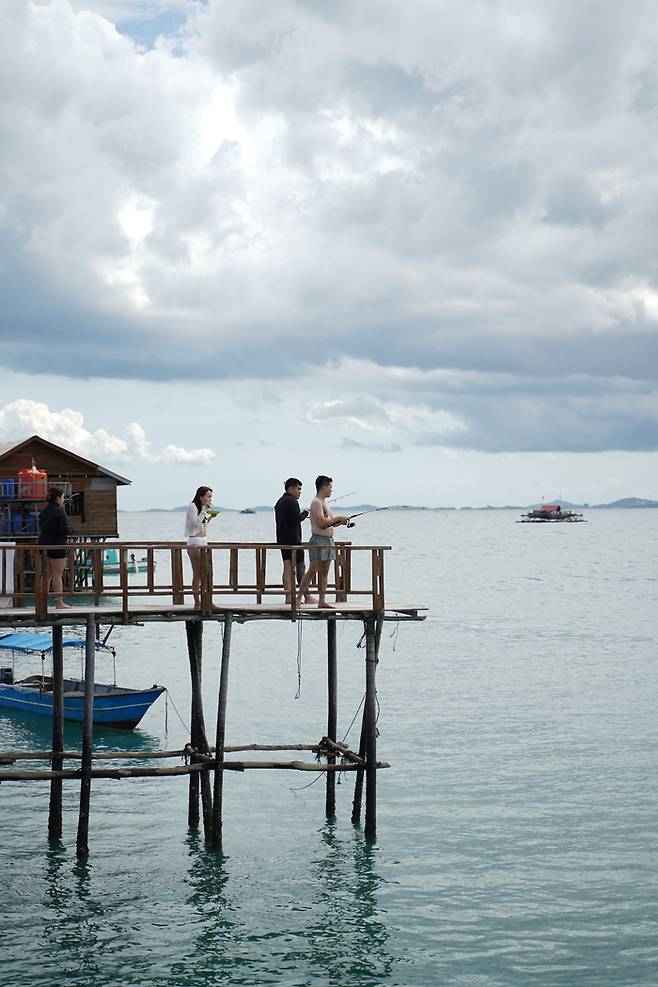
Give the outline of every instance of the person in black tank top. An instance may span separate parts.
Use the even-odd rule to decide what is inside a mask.
[[[58,487],[53,487],[49,490],[47,506],[39,514],[39,534],[38,543],[42,545],[55,546],[64,546],[60,548],[51,547],[46,551],[48,574],[48,584],[52,583],[52,588],[56,601],[56,609],[67,609],[71,607],[63,602],[63,575],[66,564],[66,542],[71,533],[68,519],[63,507],[64,499],[63,490]]]

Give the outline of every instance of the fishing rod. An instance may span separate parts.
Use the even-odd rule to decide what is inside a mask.
[[[339,496],[338,497],[334,497],[329,500],[328,503],[332,503],[339,500],[344,499],[347,497],[352,496],[358,492],[356,490]]]
[[[348,522],[347,527],[354,527],[354,518],[364,516],[373,513],[384,511],[391,509],[391,506],[386,506],[363,511],[350,516]]]

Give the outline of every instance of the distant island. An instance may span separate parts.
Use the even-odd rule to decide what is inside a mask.
[[[609,503],[576,503],[558,498],[545,500],[544,503],[559,504],[562,508],[578,510],[621,509],[645,509],[658,508],[658,500],[634,497],[625,497]],[[387,505],[386,509],[394,511],[460,511],[507,510],[520,511],[542,508],[542,503],[534,503],[529,505],[507,505],[499,506],[487,505],[478,507],[466,506],[459,507],[451,506],[430,507],[419,505]],[[336,505],[336,511],[347,514],[376,510],[378,506],[370,504],[357,504],[355,505]],[[170,508],[160,507],[151,507],[135,513],[183,512],[187,510],[187,504]],[[249,510],[258,513],[273,513],[273,507],[268,505],[259,505]],[[232,513],[241,513],[244,508],[218,507],[221,512]]]

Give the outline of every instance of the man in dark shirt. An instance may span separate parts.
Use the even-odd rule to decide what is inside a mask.
[[[276,529],[276,540],[278,544],[291,546],[301,544],[302,540],[301,524],[308,516],[308,510],[300,511],[299,504],[302,488],[302,482],[293,476],[284,481],[285,492],[276,503],[275,507]],[[295,590],[295,581],[293,576],[292,549],[281,549],[283,561],[283,576],[282,580],[286,595],[286,602],[290,603],[292,599],[292,594]],[[296,572],[297,584],[301,584],[305,571],[304,554],[303,550],[298,550],[296,554]],[[310,603],[315,602],[307,593],[305,602]]]

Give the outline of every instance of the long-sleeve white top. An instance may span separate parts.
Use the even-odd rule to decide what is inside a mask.
[[[206,530],[209,519],[206,512],[206,507],[203,508],[199,513],[196,506],[193,502],[188,505],[185,521],[184,535],[188,539],[192,537],[206,537]]]

